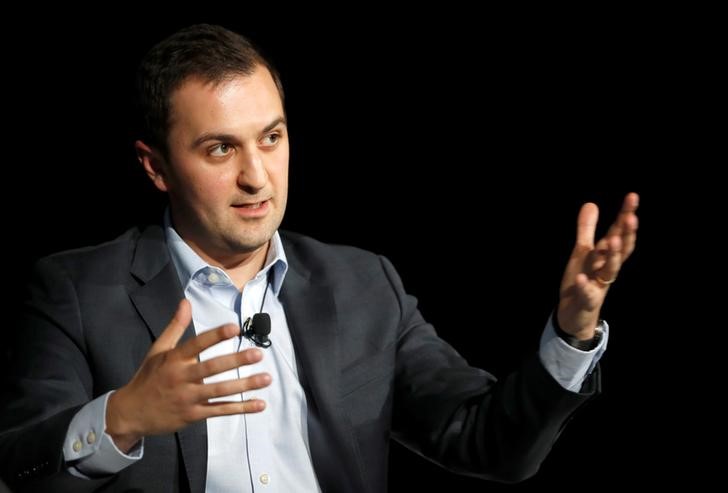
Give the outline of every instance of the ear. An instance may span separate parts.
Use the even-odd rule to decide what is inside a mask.
[[[164,168],[164,159],[160,152],[138,139],[134,145],[139,162],[143,167],[147,175],[152,181],[156,188],[164,192],[169,191]]]

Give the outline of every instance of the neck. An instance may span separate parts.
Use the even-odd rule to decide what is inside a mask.
[[[230,277],[237,288],[240,289],[258,273],[263,268],[268,252],[270,245],[270,240],[254,251],[242,253],[217,255],[211,256],[196,245],[192,243],[187,243],[202,259],[210,265],[222,268]]]
[[[239,290],[259,272],[264,266],[270,246],[270,241],[269,241],[243,260],[223,267],[231,278],[236,286]]]

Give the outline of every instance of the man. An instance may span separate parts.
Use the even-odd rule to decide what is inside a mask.
[[[276,72],[244,38],[219,27],[202,25],[182,30],[153,48],[140,65],[138,88],[147,131],[135,145],[139,160],[154,185],[170,197],[165,223],[132,230],[108,244],[47,257],[38,263],[1,417],[0,454],[3,477],[16,487],[54,491],[385,491],[389,436],[454,471],[504,481],[517,481],[533,475],[574,410],[599,391],[597,362],[606,347],[607,325],[598,319],[608,288],[635,246],[637,195],[629,194],[607,236],[594,243],[597,207],[586,203],[579,214],[576,245],[562,279],[560,302],[543,335],[540,351],[503,381],[470,366],[426,324],[388,260],[354,248],[325,245],[307,237],[278,231],[286,207],[289,148],[282,87]],[[264,330],[262,312],[270,316],[272,331]]]

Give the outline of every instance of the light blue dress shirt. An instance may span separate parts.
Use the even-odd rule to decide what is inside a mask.
[[[266,289],[264,311],[270,314],[272,326],[270,335],[271,347],[263,350],[265,356],[261,362],[207,378],[204,382],[214,382],[266,372],[273,376],[270,387],[223,398],[236,401],[256,397],[267,401],[266,409],[260,413],[211,418],[207,420],[208,441],[207,492],[294,491],[320,491],[314,472],[308,443],[306,398],[298,378],[295,355],[285,314],[278,297],[287,269],[287,262],[279,234],[274,235],[263,269],[238,292],[225,270],[206,264],[179,236],[167,221],[166,234],[170,252],[187,299],[191,302],[195,330],[198,334],[228,323],[241,324],[260,311]],[[79,411],[70,424],[64,447],[64,459],[74,465],[68,469],[72,474],[83,477],[117,472],[143,457],[143,440],[127,454],[121,453],[105,431],[107,393],[90,402]],[[567,390],[578,391],[606,349],[609,332],[606,322],[599,323],[604,335],[597,347],[589,351],[582,351],[574,348],[557,336],[550,318],[541,337],[540,358],[549,373]],[[247,338],[234,338],[217,344],[200,354],[201,361],[255,346]]]
[[[216,399],[212,401],[260,398],[267,402],[266,410],[259,413],[224,416],[207,419],[208,456],[206,492],[250,492],[255,491],[278,492],[302,491],[311,492],[320,491],[313,468],[308,441],[306,397],[298,377],[294,350],[284,311],[278,297],[287,269],[287,262],[278,232],[272,238],[263,269],[239,291],[223,269],[207,265],[179,236],[173,228],[168,226],[165,231],[172,258],[185,290],[185,296],[191,303],[194,326],[197,335],[230,322],[242,327],[245,320],[262,311],[268,313],[271,319],[270,348],[262,349],[264,356],[261,362],[205,378],[205,384],[246,377],[256,373],[267,372],[272,376],[271,386],[237,395]],[[200,361],[236,352],[256,346],[246,337],[236,337],[217,344],[200,353]]]

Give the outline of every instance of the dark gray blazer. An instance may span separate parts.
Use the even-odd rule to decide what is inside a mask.
[[[422,318],[413,297],[406,294],[393,267],[386,259],[354,248],[326,245],[306,237],[283,232],[282,237],[290,268],[280,293],[299,362],[299,373],[309,401],[309,435],[315,469],[323,491],[384,492],[387,484],[388,441],[392,437],[455,472],[508,481],[519,480],[534,474],[574,409],[598,391],[598,371],[591,375],[580,395],[563,390],[543,368],[536,354],[517,372],[500,381],[484,371],[470,367]],[[91,480],[78,479],[64,471],[62,444],[72,416],[88,401],[129,381],[153,342],[167,325],[183,293],[160,226],[129,230],[114,242],[50,256],[37,263],[21,336],[0,405],[0,466],[3,478],[15,488],[44,491],[105,491],[204,492],[206,469],[206,425],[202,421],[170,435],[146,437],[144,459],[115,475]],[[195,335],[190,325],[184,338]]]

